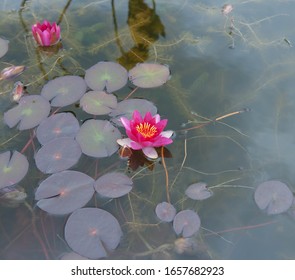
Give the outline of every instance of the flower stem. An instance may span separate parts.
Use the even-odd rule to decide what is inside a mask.
[[[162,162],[165,172],[166,184],[166,188],[167,202],[170,203],[171,203],[170,201],[169,186],[169,178],[167,169],[164,157],[164,146],[161,147],[161,152]]]

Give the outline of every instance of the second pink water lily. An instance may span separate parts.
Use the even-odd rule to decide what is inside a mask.
[[[173,131],[169,130],[163,131],[167,124],[168,120],[166,119],[161,119],[159,114],[152,116],[151,112],[147,112],[143,118],[139,112],[140,111],[135,110],[131,120],[124,117],[119,118],[125,128],[128,138],[118,139],[117,142],[120,146],[124,147],[128,147],[134,150],[142,150],[144,154],[148,157],[155,160],[158,156],[158,154],[155,148],[165,146],[173,142],[171,138]]]
[[[44,20],[42,24],[38,22],[32,26],[32,33],[34,38],[39,46],[41,46],[46,47],[51,46],[59,42],[60,38],[60,28],[54,21],[51,25],[50,21]]]

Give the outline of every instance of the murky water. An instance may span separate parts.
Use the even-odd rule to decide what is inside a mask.
[[[172,75],[167,84],[158,88],[137,90],[132,97],[142,97],[155,103],[161,116],[168,119],[168,128],[176,131],[176,137],[173,144],[168,147],[174,158],[164,160],[168,173],[168,183],[172,203],[178,211],[189,209],[197,211],[201,219],[201,230],[191,238],[198,245],[184,253],[175,248],[175,240],[179,247],[179,237],[175,234],[171,223],[160,223],[154,212],[156,205],[166,199],[166,176],[163,163],[157,163],[153,171],[142,169],[132,172],[127,170],[127,163],[120,160],[117,153],[110,158],[96,160],[83,156],[73,169],[82,171],[94,177],[111,170],[126,172],[134,181],[134,188],[128,196],[109,201],[96,198],[88,206],[96,206],[111,212],[119,221],[124,234],[120,244],[109,258],[133,258],[254,259],[295,259],[295,219],[288,213],[270,216],[259,209],[254,201],[254,190],[261,182],[274,179],[285,182],[294,193],[295,126],[294,71],[295,57],[293,43],[295,39],[294,28],[295,20],[292,11],[295,7],[294,1],[232,1],[233,11],[226,16],[221,14],[222,1],[157,1],[123,0],[117,1],[50,1],[4,1],[0,5],[0,37],[9,39],[9,52],[0,60],[1,70],[11,64],[27,66],[27,70],[14,80],[0,81],[1,121],[0,152],[11,150],[21,150],[32,136],[32,131],[19,132],[16,128],[10,129],[3,123],[3,113],[12,107],[9,95],[15,81],[20,80],[25,83],[30,94],[39,94],[42,87],[49,79],[70,74],[83,76],[85,70],[97,62],[105,60],[117,61],[129,70],[139,62],[155,62],[169,65]],[[34,155],[40,144],[36,141],[24,151],[30,162],[30,171],[20,184],[28,194],[26,201],[15,207],[0,206],[0,259],[57,259],[70,250],[64,239],[63,229],[67,216],[52,216],[35,206],[34,193],[39,183],[46,178],[35,166]],[[63,49],[55,54],[43,53],[35,48],[30,31],[31,25],[46,18],[61,25]],[[208,200],[194,202],[183,194],[189,185],[200,181],[206,182],[214,193]],[[242,112],[204,126],[184,132],[188,128],[196,126],[202,122],[237,111]],[[86,115],[74,106],[68,106],[63,111],[75,111],[79,119],[84,120]],[[119,100],[124,99],[132,89],[126,87],[116,93]]]

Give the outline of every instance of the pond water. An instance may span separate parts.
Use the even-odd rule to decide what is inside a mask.
[[[0,208],[0,259],[46,259],[79,258],[70,254],[73,250],[83,255],[65,236],[65,226],[70,214],[54,215],[40,209],[35,198],[37,187],[51,174],[44,174],[36,167],[35,156],[41,147],[34,135],[36,129],[20,130],[16,127],[10,128],[4,123],[4,113],[15,106],[9,97],[15,81],[23,81],[29,95],[39,95],[44,85],[55,78],[70,75],[84,77],[86,69],[101,61],[118,62],[129,71],[138,63],[146,62],[169,65],[172,77],[163,86],[152,88],[139,88],[129,97],[135,86],[130,83],[114,93],[118,100],[140,98],[153,102],[162,118],[168,119],[167,129],[175,131],[173,143],[167,146],[173,158],[160,158],[151,170],[145,166],[132,171],[116,152],[109,157],[99,158],[83,154],[70,170],[80,171],[95,179],[111,172],[120,172],[132,179],[133,185],[129,193],[117,198],[105,198],[96,193],[85,207],[105,210],[114,217],[122,232],[118,245],[109,246],[107,240],[101,243],[108,249],[106,259],[295,259],[295,207],[291,206],[280,214],[269,214],[257,206],[254,199],[255,190],[261,183],[271,180],[284,182],[293,194],[295,187],[295,125],[294,71],[295,57],[293,43],[295,18],[292,13],[295,8],[294,1],[232,1],[233,10],[227,14],[222,14],[223,1],[109,0],[91,1],[14,1],[1,1],[0,8],[0,37],[9,40],[9,50],[0,60],[1,70],[11,65],[26,65],[25,71],[15,78],[0,80],[0,152],[17,151],[25,155],[29,163],[29,171],[17,185],[27,196],[19,202],[2,198]],[[168,199],[178,212],[188,209],[197,213],[201,221],[200,229],[188,238],[184,232],[178,234],[173,227],[173,222],[161,222],[155,212],[156,206]],[[31,33],[31,25],[44,19],[57,22],[61,28],[62,48],[56,51],[40,49],[36,46]],[[213,195],[203,200],[193,200],[184,193],[189,185],[204,181]],[[59,108],[57,112],[74,112],[80,124],[93,117],[74,104]],[[180,218],[182,226],[193,227],[193,220]],[[99,120],[110,120],[108,115],[94,117]],[[103,232],[109,223],[102,219]],[[70,232],[70,225],[66,225],[66,233]],[[118,127],[121,133],[125,133],[122,127]]]

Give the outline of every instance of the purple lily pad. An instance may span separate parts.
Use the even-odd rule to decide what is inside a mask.
[[[72,250],[85,257],[93,259],[97,259],[105,257],[118,246],[122,235],[122,230],[116,218],[111,214],[104,210],[95,208],[83,208],[77,210],[70,215],[65,226],[65,239]]]
[[[69,170],[56,173],[50,176],[42,182],[37,189],[35,195],[35,199],[38,200],[37,206],[48,213],[61,215],[70,213],[77,209],[82,207],[86,205],[92,197],[94,193],[93,183],[94,185],[94,179],[83,173],[76,171]]]
[[[265,210],[267,214],[271,215],[274,214],[279,214],[287,211],[291,207],[293,200],[293,195],[291,191],[286,184],[279,181],[274,180],[270,180],[260,184],[255,191],[254,196],[255,201],[257,205],[261,210]]]
[[[157,216],[161,221],[165,222],[169,222],[173,221],[174,218],[176,214],[176,210],[174,206],[171,204],[166,202],[162,202],[157,205],[155,211]]]
[[[42,147],[40,149],[36,154],[35,159],[36,165],[39,170],[46,174],[59,172],[67,169],[71,167],[77,163],[82,153],[81,149],[79,145],[75,139],[68,137],[63,137],[61,138],[54,139],[47,143]]]
[[[59,113],[51,116],[42,121],[38,127],[36,133],[38,141],[43,145],[49,142],[54,139],[62,137],[70,137],[74,138],[79,130],[80,126],[78,121],[74,116],[73,114],[69,113]]]
[[[89,91],[82,97],[80,101],[80,105],[84,111],[90,114],[97,115],[101,115],[110,113],[117,105],[117,98],[112,94],[108,94],[103,91]]]
[[[120,139],[121,135],[118,129],[112,125],[109,121],[95,120],[91,119],[86,121],[81,127],[76,137],[77,142],[79,143],[83,153],[89,156],[98,157],[106,157],[110,156],[118,150],[118,145],[116,141],[118,139]]]
[[[109,114],[112,118],[112,122],[120,126],[122,126],[122,124],[120,120],[120,118],[124,116],[128,119],[131,119],[133,114],[134,110],[138,110],[143,117],[147,112],[151,112],[152,115],[155,115],[157,113],[157,109],[155,105],[151,102],[147,100],[143,99],[128,99],[122,101],[118,103],[117,107]]]
[[[112,172],[104,175],[97,179],[97,180],[94,185],[94,187],[97,193],[104,197],[113,198],[117,198],[125,195],[131,191],[133,184],[132,180],[129,177],[122,173],[116,172]]]
[[[190,237],[196,233],[199,230],[201,223],[200,219],[197,213],[191,210],[185,210],[178,212],[174,218],[173,225],[174,230],[176,234],[180,235],[181,233],[184,238]]]
[[[150,63],[139,63],[133,68],[129,71],[129,80],[135,85],[142,88],[151,88],[160,86],[166,83],[170,78],[170,71],[168,66],[160,64]]]
[[[9,45],[9,41],[2,38],[0,38],[0,58],[4,56],[7,53]]]
[[[209,188],[208,190],[207,184],[203,182],[199,182],[191,185],[186,189],[185,194],[190,198],[194,200],[203,200],[208,198],[212,196],[213,194],[213,193]]]
[[[42,89],[41,94],[43,97],[50,101],[52,106],[59,107],[66,106],[74,103],[80,100],[80,99],[84,94],[86,92],[87,86],[83,78],[77,76],[73,76],[65,76],[56,78],[46,83]]]
[[[106,89],[106,91],[110,93],[119,89],[125,86],[127,82],[128,78],[128,74],[126,69],[118,63],[112,62],[99,62],[94,65],[87,70],[86,69],[85,78],[86,84],[93,90],[97,90],[101,91]]]
[[[10,151],[6,151],[8,152],[1,153],[0,156],[0,189],[3,188],[13,185],[17,183],[23,179],[27,173],[29,166],[29,165],[28,161],[26,157],[20,153],[16,151],[14,151],[12,155]]]
[[[21,98],[18,105],[4,113],[4,122],[11,128],[19,123],[18,129],[23,130],[32,128],[38,125],[49,115],[50,111],[50,104],[46,99],[41,96],[37,95],[32,95],[28,96],[25,96]]]

